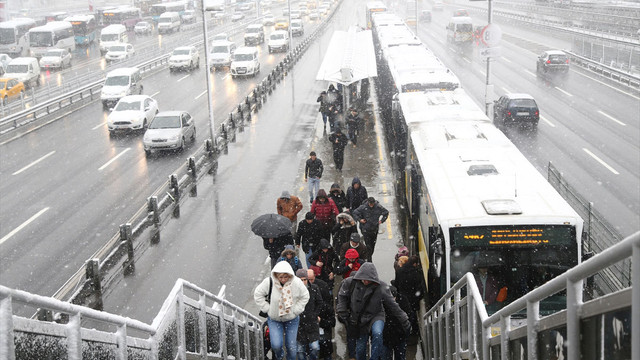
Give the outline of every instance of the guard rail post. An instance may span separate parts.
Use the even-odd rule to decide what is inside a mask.
[[[197,197],[197,167],[195,157],[192,156],[187,159],[188,165],[188,172],[192,181],[190,191],[190,197]]]
[[[151,244],[157,244],[160,240],[160,230],[159,225],[160,221],[158,204],[158,200],[157,196],[152,196],[148,198],[147,203],[148,221],[151,221],[153,226],[151,237]]]
[[[251,111],[251,102],[250,97],[248,94],[245,99],[245,104],[247,108],[247,112],[249,117],[250,117]]]
[[[120,240],[122,245],[126,246],[128,258],[124,261],[123,265],[124,275],[127,276],[132,274],[135,272],[134,253],[134,249],[132,239],[131,223],[128,223],[120,225]]]
[[[237,112],[239,116],[239,121],[242,122],[244,121],[244,116],[242,107],[242,103],[239,103],[237,107]]]
[[[85,266],[85,271],[86,278],[89,283],[90,295],[88,296],[94,299],[88,303],[88,306],[94,309],[101,311],[103,310],[102,292],[100,276],[99,263],[99,259],[93,258],[86,261]]]
[[[174,218],[179,218],[180,216],[180,203],[179,205],[180,198],[180,194],[178,178],[176,174],[171,174],[169,177],[170,181],[170,185],[169,185],[172,191],[172,192],[171,196],[174,202],[174,204],[172,214]]]

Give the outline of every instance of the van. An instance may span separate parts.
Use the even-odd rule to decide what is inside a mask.
[[[289,48],[289,32],[282,30],[276,30],[271,33],[269,38],[268,45],[269,54],[270,53],[277,51],[287,52]]]
[[[256,47],[240,47],[235,51],[231,65],[230,69],[232,78],[239,76],[255,76],[259,73],[260,69],[260,65],[258,55],[258,51]]]
[[[224,40],[219,40],[213,42],[211,46],[210,60],[209,66],[212,70],[216,68],[229,66],[231,65],[232,57],[236,49],[236,44],[232,42]]]
[[[474,33],[472,21],[471,17],[458,16],[452,17],[449,23],[446,27],[447,33],[447,41],[453,44],[462,46],[467,45],[472,45],[474,38]]]
[[[181,22],[180,15],[176,12],[166,12],[161,14],[158,20],[158,31],[160,34],[178,31],[180,30]]]
[[[117,45],[129,42],[127,31],[125,25],[119,24],[111,24],[101,30],[100,37],[100,49],[101,55],[104,55],[112,45]]]
[[[123,96],[138,94],[142,94],[143,88],[141,81],[141,72],[138,68],[132,67],[134,68],[122,68],[114,70],[108,73],[101,91],[101,100],[105,109],[116,104]]]
[[[7,66],[5,74],[3,76],[6,78],[13,78],[23,83],[28,88],[32,86],[40,84],[40,68],[38,60],[34,57],[17,57],[19,58],[12,59]]]

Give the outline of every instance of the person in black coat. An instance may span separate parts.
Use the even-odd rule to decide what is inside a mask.
[[[409,257],[408,261],[396,270],[395,274],[395,278],[392,284],[397,288],[398,292],[406,298],[410,305],[411,311],[407,312],[413,328],[417,330],[418,321],[416,312],[419,310],[419,303],[426,293],[425,288],[424,276],[421,269],[419,259],[416,255]]]
[[[347,205],[351,213],[354,211],[362,204],[367,200],[368,196],[366,188],[362,185],[360,180],[358,177],[354,177],[352,181],[352,185],[347,190]]]
[[[355,220],[360,223],[360,230],[362,234],[369,252],[369,261],[372,261],[372,257],[374,253],[379,229],[379,225],[385,222],[389,215],[389,211],[381,205],[373,197],[369,197],[366,203],[362,205],[352,212],[354,219]]]
[[[348,137],[351,141],[355,147],[357,143],[357,138],[358,132],[360,125],[361,120],[358,113],[356,109],[352,107],[349,112],[349,114],[346,119],[346,123],[348,131]]]
[[[391,312],[387,312],[385,318],[385,326],[383,332],[383,343],[385,347],[385,359],[404,360],[406,359],[406,355],[408,335],[405,332],[401,320],[393,316]],[[401,310],[407,314],[411,313],[411,306],[408,301],[394,286],[390,286],[389,289],[396,302],[399,306]]]
[[[277,238],[267,238],[263,237],[263,245],[264,249],[268,250],[271,261],[271,268],[273,268],[278,261],[281,256],[281,254],[284,250],[286,245],[293,245],[294,241],[290,233]]]
[[[296,272],[296,276],[300,278],[307,287],[309,294],[309,300],[306,305],[304,311],[299,316],[299,323],[297,337],[297,347],[298,359],[306,359],[308,355],[312,359],[317,359],[319,354],[320,348],[319,339],[320,341],[319,326],[319,322],[318,318],[323,306],[323,300],[318,286],[308,283],[307,270],[301,269]]]
[[[316,101],[320,103],[319,111],[322,115],[323,123],[324,123],[324,127],[326,130],[326,126],[327,120],[329,116],[329,109],[330,105],[327,98],[327,93],[326,91],[322,91],[320,95],[317,99]]]
[[[309,254],[312,251],[318,248],[324,230],[321,223],[316,219],[314,214],[310,212],[307,212],[304,220],[300,221],[294,238],[296,246],[299,248],[301,247],[305,254]]]
[[[328,360],[332,359],[333,350],[332,335],[332,328],[334,328],[336,324],[335,313],[332,294],[327,283],[316,277],[314,271],[310,269],[307,270],[308,276],[308,282],[311,284],[317,285],[323,300],[323,305],[319,314],[320,320],[319,324],[320,328],[320,351],[319,358],[322,359]]]
[[[331,246],[328,240],[322,238],[319,245],[320,251],[314,251],[309,260],[308,266],[316,266],[320,268],[320,273],[316,276],[328,284],[331,293],[332,292],[336,271],[335,267],[339,261],[339,259],[335,251]]]
[[[329,198],[331,198],[334,202],[340,213],[344,211],[347,206],[346,194],[341,189],[339,184],[334,182],[331,186],[329,194]]]
[[[343,134],[341,128],[336,125],[335,130],[327,139],[332,143],[333,151],[333,156],[337,171],[341,171],[343,166],[344,160],[344,150],[347,145],[349,140],[345,134]]]
[[[346,213],[341,213],[337,216],[336,223],[332,229],[332,233],[333,247],[336,251],[340,251],[343,245],[344,244],[349,242],[353,233],[357,233],[357,229],[356,222],[350,214]]]

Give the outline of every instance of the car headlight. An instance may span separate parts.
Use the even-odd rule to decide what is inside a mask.
[[[124,90],[122,91],[117,95],[123,97],[127,95],[129,91],[130,90]]]
[[[181,134],[174,134],[176,135],[172,135],[169,139],[171,141],[177,141],[179,139],[180,135]]]

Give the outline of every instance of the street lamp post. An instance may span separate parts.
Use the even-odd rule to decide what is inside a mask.
[[[489,111],[493,94],[493,88],[490,84],[491,57],[487,57],[486,77],[485,100],[485,113],[489,116]],[[492,24],[492,1],[488,0],[488,25]]]
[[[207,24],[206,11],[204,4],[204,0],[201,1],[203,20],[204,45],[205,57],[206,78],[207,90],[207,96],[209,112],[209,123],[210,137],[214,146],[215,144],[215,140],[214,136],[215,132],[214,113],[212,99],[212,94],[211,75],[209,67],[209,56],[210,58],[208,36],[206,22]]]

